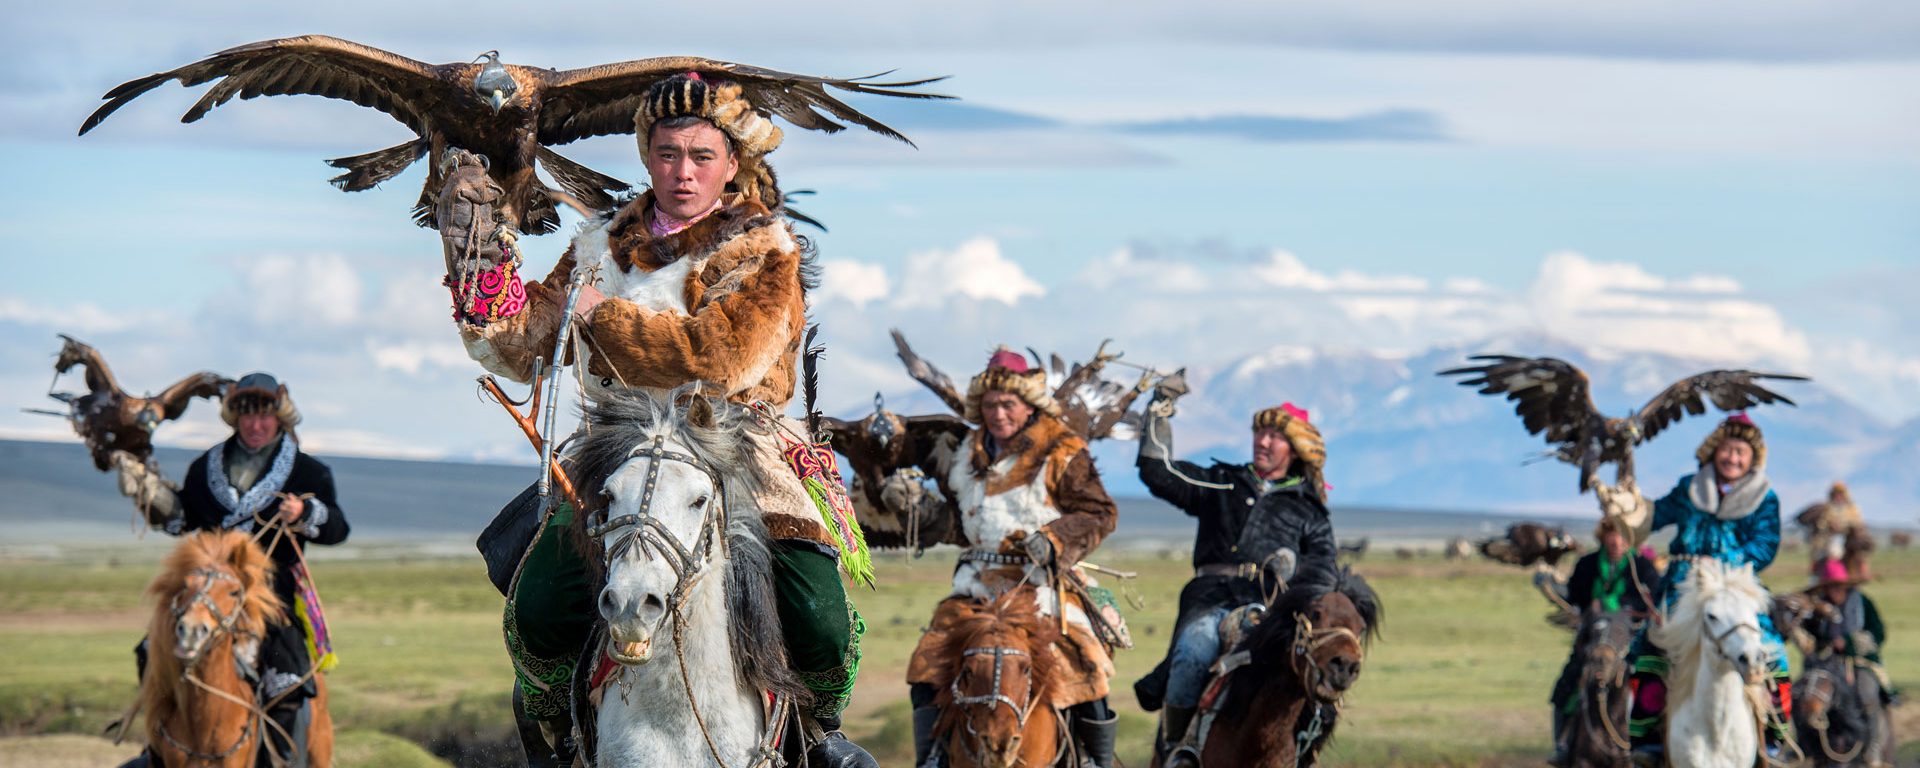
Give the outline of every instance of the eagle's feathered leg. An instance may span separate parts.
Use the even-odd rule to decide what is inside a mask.
[[[1616,463],[1615,480],[1616,486],[1624,485],[1629,481],[1634,479],[1635,472],[1634,463],[1634,450],[1629,446],[1624,452],[1622,458]]]
[[[343,191],[353,192],[370,189],[396,176],[426,155],[430,145],[426,140],[415,140],[377,151],[354,156],[338,158],[326,161],[330,166],[348,171],[329,180],[332,184]]]

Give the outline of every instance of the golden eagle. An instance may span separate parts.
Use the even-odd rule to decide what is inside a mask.
[[[1592,403],[1588,375],[1568,362],[1551,357],[1529,358],[1507,355],[1478,355],[1468,358],[1483,364],[1440,371],[1440,376],[1463,376],[1460,385],[1479,388],[1479,394],[1502,394],[1516,403],[1515,409],[1530,434],[1541,434],[1554,447],[1548,455],[1580,468],[1580,492],[1585,493],[1596,481],[1599,465],[1614,463],[1617,480],[1633,476],[1633,450],[1685,416],[1705,414],[1708,401],[1722,411],[1741,411],[1760,404],[1783,403],[1794,406],[1793,400],[1760,386],[1759,380],[1809,381],[1805,376],[1737,370],[1714,370],[1692,376],[1668,386],[1636,412],[1624,418],[1607,418]]]
[[[183,415],[195,397],[219,398],[231,380],[206,371],[193,374],[168,387],[157,396],[134,397],[120,388],[100,353],[90,346],[62,333],[64,344],[55,363],[56,375],[65,373],[76,365],[85,366],[86,394],[50,393],[51,397],[68,405],[67,417],[89,450],[97,469],[107,471],[113,466],[112,453],[123,450],[144,464],[152,455],[152,434],[161,422],[176,419]]]
[[[1046,370],[1054,399],[1061,407],[1061,420],[1073,431],[1089,441],[1107,438],[1129,440],[1138,437],[1141,420],[1140,413],[1129,410],[1140,394],[1148,390],[1157,373],[1147,369],[1138,383],[1129,385],[1104,379],[1101,375],[1107,365],[1119,359],[1121,354],[1106,352],[1107,342],[1103,342],[1089,362],[1069,365],[1056,354],[1045,363],[1038,352],[1028,349],[1037,364]],[[965,413],[965,401],[960,390],[949,376],[917,354],[898,329],[890,331],[898,354],[910,376],[929,389],[957,414]]]
[[[594,136],[634,133],[634,114],[653,82],[693,71],[740,84],[749,101],[766,116],[776,115],[801,128],[831,132],[844,130],[841,120],[905,142],[905,136],[829,94],[828,87],[854,93],[914,98],[951,98],[909,90],[944,78],[875,83],[874,76],[846,79],[815,77],[696,57],[659,57],[561,71],[502,63],[494,50],[471,62],[431,65],[358,43],[320,34],[257,42],[232,48],[185,66],[123,83],[104,95],[107,102],[86,119],[78,132],[84,135],[129,101],[173,79],[188,87],[215,83],[182,117],[182,122],[193,122],[235,97],[312,95],[345,100],[386,113],[416,133],[416,140],[373,152],[327,161],[347,172],[331,180],[344,191],[363,191],[391,178],[431,152],[428,177],[413,212],[418,224],[436,228],[434,205],[443,181],[440,163],[446,148],[465,149],[488,158],[490,176],[507,193],[502,212],[513,229],[530,235],[551,232],[560,224],[553,197],[535,174],[536,164],[548,172],[565,193],[594,211],[609,208],[628,185],[564,157],[549,148]]]
[[[915,510],[899,509],[882,498],[886,480],[903,471],[916,483],[931,477],[944,494],[945,474],[957,446],[970,429],[960,417],[942,414],[901,416],[886,409],[883,398],[876,393],[873,413],[856,421],[823,417],[819,418],[834,451],[846,457],[851,470],[853,491],[868,543],[877,547],[921,546],[938,542],[944,534],[936,534],[933,541],[925,541],[918,535],[923,529],[930,534],[935,521],[910,519],[927,516]]]
[[[1527,522],[1511,524],[1503,536],[1486,539],[1478,544],[1478,548],[1485,557],[1496,561],[1513,565],[1528,566],[1542,563],[1554,567],[1566,555],[1578,553],[1581,549],[1580,544],[1562,528]]]

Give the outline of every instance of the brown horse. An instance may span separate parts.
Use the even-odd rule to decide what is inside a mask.
[[[1630,760],[1627,737],[1628,695],[1626,683],[1628,672],[1627,654],[1635,633],[1633,615],[1626,611],[1590,612],[1578,631],[1576,642],[1582,649],[1578,690],[1579,702],[1574,716],[1565,726],[1570,730],[1567,743],[1571,765],[1583,768],[1626,768]]]
[[[1376,635],[1383,612],[1377,597],[1363,578],[1340,566],[1332,576],[1332,586],[1317,589],[1301,586],[1285,591],[1267,608],[1266,617],[1234,650],[1247,653],[1246,662],[1227,673],[1225,698],[1200,741],[1197,762],[1200,766],[1273,768],[1314,765],[1320,752],[1332,737],[1343,696],[1359,676],[1367,647]],[[1166,764],[1193,766],[1193,752],[1176,751]]]
[[[1063,720],[1051,703],[1064,668],[1053,646],[1062,639],[1056,618],[1040,615],[1032,586],[1022,586],[989,603],[973,604],[949,637],[950,646],[936,649],[936,657],[955,659],[937,678],[941,716],[936,727],[947,766],[954,768],[1044,768],[1057,762],[1065,742]]]
[[[141,682],[140,705],[145,712],[147,742],[162,766],[253,767],[265,729],[274,727],[256,700],[254,688],[241,674],[243,664],[250,665],[269,621],[282,621],[285,608],[272,588],[274,562],[246,533],[235,531],[194,533],[186,537],[167,558],[146,593],[157,602],[149,627],[150,659]],[[333,737],[324,678],[318,678],[308,742],[308,764],[320,768],[331,765]]]

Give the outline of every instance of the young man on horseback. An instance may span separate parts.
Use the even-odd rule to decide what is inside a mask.
[[[267,713],[280,728],[268,727],[263,750],[270,749],[284,760],[305,754],[305,745],[287,741],[287,734],[299,741],[305,735],[303,707],[315,693],[314,675],[333,666],[331,647],[302,554],[307,543],[338,544],[346,539],[350,528],[336,498],[332,474],[327,465],[300,451],[294,428],[301,418],[285,387],[268,373],[251,373],[231,385],[222,396],[222,419],[236,430],[233,436],[205,452],[191,464],[184,483],[177,488],[151,473],[145,464],[123,454],[116,457],[122,489],[148,517],[149,524],[174,536],[205,530],[238,530],[253,533],[276,563],[273,587],[288,611],[281,623],[270,623],[260,644],[258,664],[262,702],[280,699]],[[144,675],[146,642],[136,648],[137,665]],[[145,754],[128,765],[145,765]]]
[[[1165,708],[1155,749],[1163,753],[1183,740],[1222,648],[1222,632],[1238,629],[1224,624],[1242,620],[1242,606],[1263,605],[1296,574],[1325,588],[1336,571],[1337,548],[1324,499],[1325,444],[1306,411],[1289,403],[1257,412],[1252,419],[1252,461],[1246,465],[1217,462],[1207,467],[1172,459],[1171,419],[1179,392],[1157,390],[1147,409],[1148,422],[1135,463],[1149,492],[1199,520],[1192,561],[1197,575],[1183,588],[1169,656],[1134,688],[1144,709]]]
[[[1764,473],[1766,446],[1760,429],[1744,414],[1733,415],[1720,424],[1697,449],[1698,473],[1682,477],[1671,493],[1653,503],[1641,496],[1630,478],[1615,486],[1595,484],[1603,515],[1621,522],[1639,542],[1654,530],[1671,526],[1678,530],[1668,549],[1673,559],[1662,578],[1662,610],[1670,610],[1680,597],[1681,589],[1695,561],[1712,558],[1732,566],[1751,566],[1756,575],[1775,560],[1781,540],[1779,502]],[[1643,629],[1632,648],[1634,698],[1628,726],[1636,760],[1657,765],[1664,756],[1664,716],[1670,694],[1665,684],[1668,667],[1665,653],[1652,643]],[[1772,678],[1773,707],[1778,711],[1790,688],[1784,643],[1769,614],[1762,612],[1756,618],[1770,652],[1766,667]],[[1767,733],[1769,743],[1784,735],[1777,726]]]
[[[859,658],[860,623],[840,579],[841,559],[860,556],[853,532],[830,527],[782,452],[783,412],[794,393],[812,265],[811,250],[782,217],[781,196],[764,156],[779,145],[782,133],[747,98],[740,85],[689,73],[653,85],[635,114],[636,132],[652,187],[605,219],[586,225],[548,277],[519,286],[510,260],[465,282],[450,274],[455,297],[477,297],[455,311],[469,355],[491,372],[522,383],[534,378],[535,357],[551,355],[566,312],[570,282],[584,280],[570,354],[588,399],[628,386],[662,393],[698,380],[714,395],[754,408],[762,421],[751,463],[760,488],[754,495],[772,540],[778,604],[790,662],[816,699],[808,714],[829,734],[820,749],[828,766],[871,764],[873,759],[838,733],[839,716],[850,696]],[[532,543],[504,618],[526,712],[562,737],[570,731],[569,700],[574,670],[594,625],[596,588],[585,556],[566,539],[565,524],[576,511],[562,504],[546,534]],[[472,220],[472,207],[449,182],[442,204],[459,221]],[[483,536],[481,546],[511,574],[521,546],[500,547]],[[450,226],[442,234],[456,249],[467,247],[466,234]],[[532,495],[525,494],[501,516],[511,517]]]
[[[1606,518],[1599,523],[1594,533],[1600,549],[1577,560],[1565,586],[1565,599],[1585,616],[1598,612],[1628,611],[1638,616],[1649,614],[1652,604],[1658,604],[1663,584],[1655,564],[1629,547],[1627,534],[1616,519]],[[1550,695],[1555,751],[1551,763],[1557,766],[1570,764],[1567,719],[1574,713],[1579,692],[1579,675],[1585,649],[1574,645]]]
[[[967,545],[954,572],[952,595],[939,604],[908,665],[917,765],[927,764],[940,714],[934,703],[941,671],[961,661],[933,652],[953,645],[945,640],[970,603],[991,601],[1026,583],[1036,584],[1040,613],[1064,619],[1063,640],[1054,647],[1068,671],[1049,705],[1070,712],[1073,737],[1092,766],[1113,768],[1117,717],[1106,704],[1111,673],[1110,639],[1097,632],[1089,615],[1095,612],[1071,567],[1099,545],[1116,528],[1117,508],[1104,489],[1084,442],[1057,418],[1061,410],[1047,390],[1045,371],[1029,366],[1025,358],[1003,347],[992,355],[986,370],[971,380],[965,403],[966,419],[979,426],[959,443],[947,481],[959,505],[959,519]]]

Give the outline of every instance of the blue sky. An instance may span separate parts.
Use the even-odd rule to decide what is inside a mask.
[[[349,105],[295,97],[230,103],[194,126],[176,120],[197,94],[170,85],[135,102],[84,139],[72,133],[112,85],[247,41],[316,31],[345,36],[429,62],[459,61],[496,47],[508,62],[563,67],[682,52],[820,74],[953,75],[939,90],[962,97],[958,105],[870,104],[917,140],[918,149],[868,136],[794,136],[772,157],[787,188],[819,190],[802,205],[832,229],[816,236],[829,276],[814,306],[830,344],[828,408],[856,413],[874,391],[910,389],[885,345],[885,328],[898,324],[959,376],[999,342],[1082,354],[1110,335],[1144,363],[1206,366],[1285,346],[1400,350],[1531,329],[1609,350],[1685,353],[1711,362],[1808,371],[1889,423],[1920,414],[1920,184],[1920,8],[1899,2],[1610,3],[1593,7],[1500,0],[1393,2],[968,4],[828,3],[763,5],[750,24],[701,15],[671,35],[639,9],[523,18],[506,3],[410,6],[349,2],[300,11],[221,1],[183,10],[84,3],[24,10],[0,39],[7,183],[0,190],[11,280],[0,288],[0,394],[15,405],[37,405],[59,330],[101,346],[131,389],[156,389],[195,368],[281,372],[308,412],[307,440],[321,450],[407,455],[518,456],[518,436],[471,392],[473,375],[446,318],[436,239],[407,220],[420,168],[368,194],[337,193],[321,160],[388,146],[408,137],[390,118]],[[614,136],[564,148],[565,154],[624,179],[640,176],[630,140]],[[0,413],[0,434],[51,436],[65,428],[45,417]],[[161,439],[202,443],[220,431],[205,408]],[[528,243],[533,270],[545,270],[565,244],[555,235]]]

